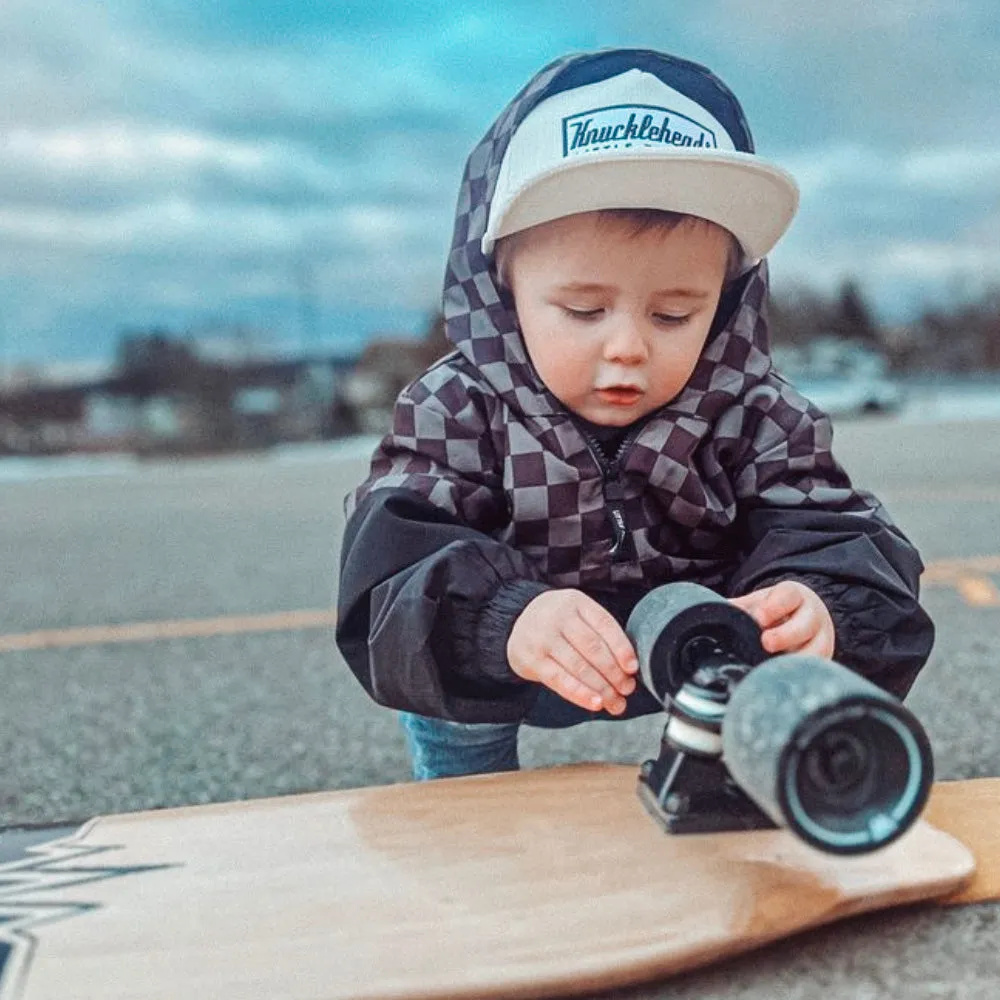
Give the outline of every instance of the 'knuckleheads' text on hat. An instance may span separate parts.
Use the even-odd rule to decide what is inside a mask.
[[[736,99],[714,76],[694,64],[657,55],[657,73],[635,68],[602,80],[562,91],[544,100],[525,117],[512,136],[501,164],[482,248],[489,255],[497,239],[538,224],[580,212],[614,208],[655,208],[703,217],[731,231],[743,247],[746,267],[767,255],[790,224],[798,204],[798,188],[790,173],[754,155],[752,139]],[[663,81],[678,66],[679,87],[698,94],[698,101]],[[697,88],[689,84],[693,72],[700,73]]]

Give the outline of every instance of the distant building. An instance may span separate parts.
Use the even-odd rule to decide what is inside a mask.
[[[342,385],[354,361],[332,354],[244,356],[201,358],[195,346],[160,333],[127,337],[115,363],[59,364],[33,370],[19,369],[0,383],[0,454],[49,454],[78,451],[190,452],[266,447],[282,441],[317,440],[354,432],[357,424],[342,398]]]

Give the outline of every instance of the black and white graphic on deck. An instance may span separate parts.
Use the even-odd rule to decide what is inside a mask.
[[[42,925],[76,916],[98,909],[98,905],[65,899],[66,891],[89,883],[175,866],[169,865],[130,866],[105,866],[95,863],[96,856],[118,848],[111,846],[88,846],[84,841],[95,820],[82,826],[51,827],[43,829],[0,832],[0,1000],[17,1000],[22,994],[38,944],[33,930]]]

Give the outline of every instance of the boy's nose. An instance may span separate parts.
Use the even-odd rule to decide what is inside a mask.
[[[605,343],[604,355],[607,360],[625,364],[638,364],[648,360],[648,346],[645,338],[636,323],[628,319],[624,319],[612,328]]]

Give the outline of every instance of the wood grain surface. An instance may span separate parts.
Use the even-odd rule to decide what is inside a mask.
[[[976,871],[972,880],[962,889],[936,900],[944,905],[953,905],[1000,900],[1000,778],[983,778],[960,781],[940,782],[934,786],[924,817],[930,823],[942,830],[950,833],[968,847],[976,859]]]
[[[34,875],[20,890],[19,905],[42,914],[36,925],[17,928],[21,947],[7,962],[0,984],[0,997],[24,1000],[91,998],[142,1000],[201,996],[224,1000],[344,1000],[571,996],[666,976],[850,914],[948,893],[969,880],[973,858],[955,839],[922,822],[886,851],[847,860],[816,852],[782,830],[680,837],[665,835],[643,809],[635,793],[637,767],[584,763],[549,769],[132,814],[98,819],[67,840],[34,849]],[[935,805],[957,819],[960,788],[935,798]]]

